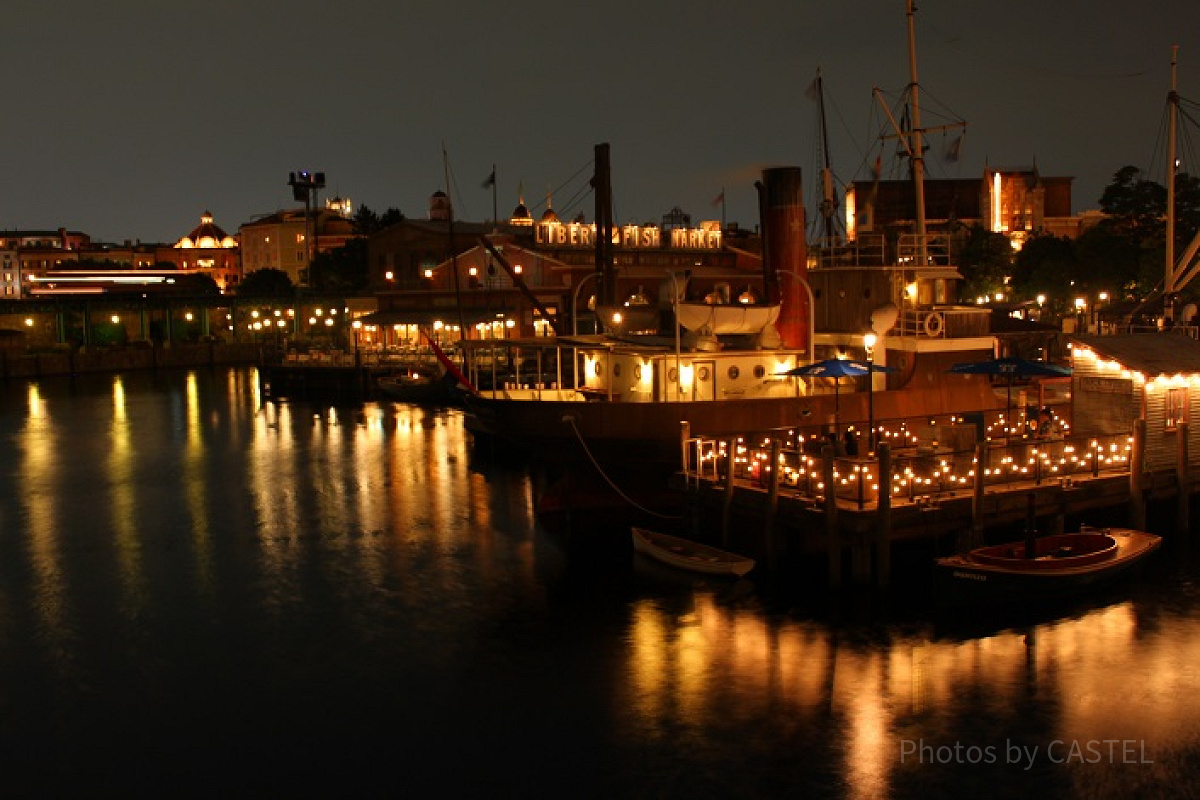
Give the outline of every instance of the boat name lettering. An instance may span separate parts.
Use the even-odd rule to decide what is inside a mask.
[[[627,225],[613,228],[613,246],[630,249],[667,247],[677,249],[719,250],[722,245],[722,233],[719,223],[703,223],[701,228],[671,229],[664,241],[661,229],[656,226]],[[597,235],[596,225],[576,222],[566,223],[549,221],[538,224],[535,229],[536,244],[548,246],[590,248],[595,246]]]
[[[959,571],[954,571],[953,576],[957,578],[961,578],[985,582],[987,581],[987,576],[979,574]]]

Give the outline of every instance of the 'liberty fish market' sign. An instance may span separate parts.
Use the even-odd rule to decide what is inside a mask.
[[[613,228],[613,246],[631,249],[645,249],[662,248],[704,250],[719,250],[722,245],[722,233],[718,222],[706,222],[699,228],[662,230],[656,226],[627,225]],[[596,246],[597,228],[595,224],[580,223],[542,222],[535,226],[535,240],[537,244],[552,247],[569,247],[590,248]]]

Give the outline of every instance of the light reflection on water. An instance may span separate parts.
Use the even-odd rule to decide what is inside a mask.
[[[1200,788],[1200,614],[1188,554],[1174,554],[1126,592],[1065,617],[963,632],[921,613],[893,621],[831,621],[773,597],[664,572],[623,552],[594,559],[538,526],[533,509],[542,479],[535,471],[481,462],[470,452],[460,413],[389,404],[338,407],[261,401],[253,370],[219,370],[13,384],[0,395],[0,648],[0,794],[73,793],[99,773],[135,794],[181,783],[228,790],[219,776],[256,767],[247,788],[365,787],[403,772],[405,784],[453,796],[562,790],[586,795],[719,797],[1120,796]],[[1138,763],[1063,763],[1071,742],[1136,742]],[[995,754],[996,763],[939,762],[936,756],[957,745]],[[1006,763],[1009,745],[1038,749],[1029,765]],[[937,764],[904,751],[912,742],[928,746]],[[441,770],[448,751],[472,770]],[[197,752],[212,768],[193,770]]]

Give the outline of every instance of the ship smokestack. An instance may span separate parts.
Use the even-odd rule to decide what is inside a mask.
[[[812,356],[812,342],[808,342],[809,320],[814,311],[808,304],[807,279],[807,259],[806,226],[802,187],[802,170],[796,166],[764,169],[762,181],[758,183],[763,252],[764,288],[769,301],[782,305],[776,325],[783,347],[805,350]]]

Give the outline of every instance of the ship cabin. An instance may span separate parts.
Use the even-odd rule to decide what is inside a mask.
[[[914,382],[935,380],[954,363],[993,356],[996,345],[991,328],[991,312],[989,308],[959,302],[958,288],[964,278],[951,261],[951,235],[902,233],[890,236],[860,233],[857,238],[841,245],[809,249],[807,279],[815,301],[816,361],[842,352],[892,368],[891,372],[874,375],[875,389],[903,389]]]

